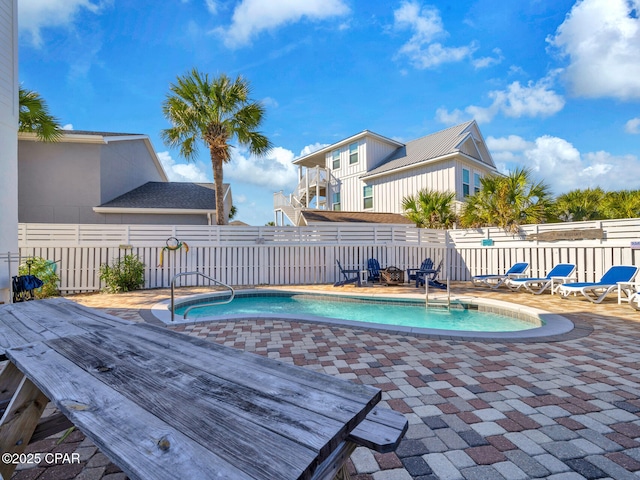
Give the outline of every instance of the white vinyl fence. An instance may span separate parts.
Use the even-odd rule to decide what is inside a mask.
[[[148,225],[97,225],[21,224],[19,233],[20,257],[39,256],[57,262],[61,292],[97,291],[103,286],[99,277],[100,266],[128,254],[137,255],[145,264],[145,288],[168,287],[174,275],[181,272],[197,271],[231,285],[280,285],[333,283],[340,278],[337,259],[345,269],[365,269],[368,258],[377,258],[382,266],[395,266],[402,269],[418,267],[424,258],[443,259],[446,246],[446,232],[424,230],[409,226],[385,225],[338,225],[305,227],[166,226]],[[202,277],[180,277],[179,285],[202,285]],[[175,251],[165,249],[167,240],[172,237],[187,245]],[[160,265],[161,252],[164,260]]]
[[[230,285],[280,285],[333,283],[339,278],[338,259],[345,269],[365,269],[369,258],[377,258],[382,267],[416,268],[429,256],[437,263],[445,258],[447,262],[440,279],[469,280],[472,275],[504,272],[516,261],[530,262],[529,276],[545,276],[556,263],[576,263],[578,281],[596,281],[611,265],[640,265],[639,254],[632,242],[640,242],[640,219],[602,221],[523,226],[518,235],[508,234],[498,228],[442,230],[418,229],[410,226],[371,224],[335,224],[307,227],[258,227],[204,226],[25,224],[19,228],[20,261],[34,255],[57,262],[63,292],[97,291],[103,286],[99,278],[100,265],[130,253],[138,256],[145,264],[145,288],[168,287],[174,274],[196,270]],[[163,250],[169,237],[174,237],[189,246],[175,251]],[[180,285],[202,284],[202,278],[181,276]],[[555,240],[533,240],[531,235],[540,235],[553,232]],[[601,232],[598,239],[569,239],[588,235],[591,232]],[[161,251],[165,259],[160,266]],[[18,263],[12,262],[14,273]]]
[[[534,277],[544,277],[556,263],[576,263],[576,273],[578,281],[597,281],[608,268],[614,265],[640,265],[640,253],[632,243],[640,241],[640,219],[631,219],[532,225],[523,226],[519,235],[511,235],[498,228],[450,230],[449,235],[451,246],[451,278],[458,280],[469,280],[471,276],[490,273],[504,273],[515,262],[528,262],[530,266],[527,275]],[[603,239],[567,239],[571,237],[589,236],[588,233],[602,230]],[[553,233],[557,240],[533,240],[535,235],[545,236],[549,232]],[[481,245],[484,241],[493,245]]]

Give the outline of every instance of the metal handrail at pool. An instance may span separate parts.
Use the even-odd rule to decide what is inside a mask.
[[[209,276],[198,271],[193,271],[191,272],[184,272],[174,275],[171,281],[171,302],[170,306],[171,316],[171,321],[174,322],[175,312],[175,282],[178,277],[189,275],[198,275],[211,281],[220,286],[228,288],[231,292],[231,295],[226,301],[214,302],[203,304],[192,305],[185,310],[183,317],[186,319],[189,312],[195,308],[201,308],[207,306],[230,303],[235,298],[235,291],[232,287]]]

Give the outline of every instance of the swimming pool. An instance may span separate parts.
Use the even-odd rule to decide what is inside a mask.
[[[459,308],[425,308],[424,300],[368,299],[327,295],[265,292],[248,294],[239,293],[231,303],[192,308],[188,315],[189,321],[218,320],[240,318],[254,318],[263,316],[300,319],[335,320],[351,323],[356,322],[363,326],[390,326],[414,329],[434,329],[440,331],[477,332],[517,332],[536,328],[541,326],[543,322],[537,317],[523,315],[519,318],[490,311],[480,311],[476,305],[455,305]],[[181,318],[187,308],[217,300],[211,296],[197,298],[176,303],[176,318]]]

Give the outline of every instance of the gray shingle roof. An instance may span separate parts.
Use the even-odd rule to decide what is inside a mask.
[[[212,211],[216,210],[215,201],[215,184],[203,183],[169,182],[147,182],[141,186],[99,206],[107,208],[142,208],[193,209]],[[229,185],[225,184],[225,190]]]
[[[325,210],[303,210],[302,214],[306,222],[335,222],[358,223],[373,223],[396,224],[414,224],[410,220],[400,214],[390,213],[362,212],[333,211]]]
[[[361,177],[364,178],[411,165],[427,160],[440,157],[461,151],[458,148],[463,140],[469,135],[469,128],[475,121],[470,121],[423,137],[409,142],[403,147],[398,148],[377,167],[368,172]]]

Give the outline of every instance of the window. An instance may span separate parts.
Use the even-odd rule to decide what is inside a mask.
[[[466,197],[470,195],[470,171],[466,169],[462,169],[462,181],[463,197]]]
[[[331,167],[335,170],[340,168],[340,151],[338,150],[334,150],[332,153],[333,167]]]
[[[341,207],[340,192],[334,192],[333,195],[332,209],[335,211],[341,211]]]
[[[474,194],[480,191],[481,185],[481,178],[480,174],[476,173],[474,173]]]
[[[364,196],[363,207],[365,209],[369,209],[373,208],[373,187],[371,186],[364,186],[363,191],[363,198]]]
[[[358,163],[358,143],[354,143],[349,145],[349,165]]]

